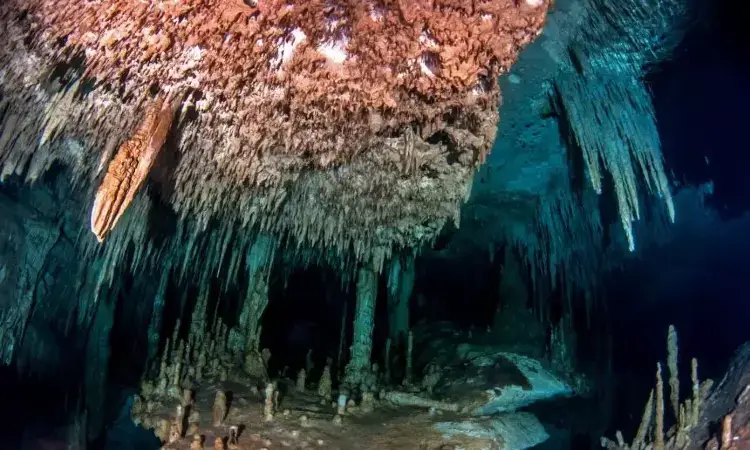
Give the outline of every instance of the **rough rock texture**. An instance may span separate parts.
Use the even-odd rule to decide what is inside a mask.
[[[514,352],[512,341],[505,343],[495,341],[491,344],[485,343],[485,337],[494,338],[491,333],[476,332],[477,336],[468,337],[438,322],[432,327],[415,327],[415,367],[418,373],[424,372],[424,378],[429,377],[435,394],[440,398],[449,398],[464,414],[479,416],[515,411],[538,401],[562,397],[569,397],[575,394],[573,386],[538,359]]]
[[[489,0],[469,3],[452,1],[308,2],[213,0],[170,2],[11,0],[0,6],[0,67],[1,122],[0,159],[4,176],[15,173],[33,180],[55,159],[75,165],[78,174],[94,177],[141,122],[154,91],[189,92],[172,132],[172,144],[178,146],[161,188],[164,195],[181,217],[195,218],[201,226],[216,217],[292,237],[302,246],[324,245],[342,252],[353,249],[364,258],[376,247],[387,253],[394,244],[411,245],[434,237],[447,218],[456,216],[477,164],[483,161],[495,138],[499,92],[496,77],[510,67],[521,49],[541,31],[548,3]],[[76,136],[75,145],[63,145],[62,136]]]
[[[750,343],[746,343],[736,353],[724,377],[709,397],[702,409],[701,422],[702,426],[696,429],[691,436],[691,442],[702,443],[706,441],[710,432],[711,437],[706,444],[705,448],[711,450],[725,449],[730,450],[738,450],[750,448]],[[728,442],[724,442],[728,436]]]
[[[175,113],[173,105],[174,101],[165,103],[163,98],[159,97],[149,106],[142,123],[133,136],[122,145],[111,162],[96,194],[91,216],[91,229],[101,243],[106,234],[112,230],[134,197],[140,187],[146,179],[154,163],[159,152],[164,144]]]
[[[495,414],[501,412],[512,412],[538,401],[573,395],[573,388],[541,365],[539,361],[517,354],[502,352],[489,352],[485,349],[472,350],[464,347],[465,352],[461,361],[442,368],[441,378],[434,390],[440,395],[450,398],[461,406],[462,410],[478,416]]]
[[[566,291],[579,288],[590,292],[597,287],[598,274],[616,265],[626,257],[621,241],[628,245],[624,233],[609,226],[607,214],[600,214],[596,185],[578,181],[592,171],[584,164],[574,163],[585,151],[570,127],[575,120],[561,111],[559,95],[570,77],[581,77],[595,104],[616,105],[629,113],[616,116],[622,123],[627,118],[648,118],[633,108],[631,94],[643,94],[642,84],[630,85],[635,80],[640,80],[680,42],[690,16],[684,1],[638,0],[614,3],[601,0],[558,0],[549,14],[542,35],[524,50],[510,72],[500,77],[503,104],[496,143],[486,163],[479,170],[472,186],[472,193],[461,213],[461,228],[453,233],[449,244],[442,247],[438,256],[445,258],[476,258],[478,254],[491,254],[506,243],[518,249],[531,269],[536,295],[543,298],[561,282]],[[670,208],[668,196],[654,192],[659,201],[641,199],[642,225],[652,213],[660,222]],[[607,143],[611,134],[595,114],[588,114],[578,128]],[[623,139],[651,139],[650,145],[636,145],[632,148],[658,150],[658,136],[648,135],[624,126]],[[627,92],[622,102],[613,96],[604,102],[597,83],[619,83],[616,92]],[[656,185],[665,187],[660,176],[657,184],[650,176],[631,182],[631,191],[646,192]],[[636,160],[635,156],[626,156],[610,164],[602,174],[605,180],[614,172]],[[636,250],[648,241],[637,238]],[[606,233],[615,238],[610,242],[602,238]],[[579,57],[578,65],[570,60]],[[638,228],[637,220],[630,225]]]
[[[31,317],[36,300],[43,297],[48,291],[52,275],[48,273],[55,260],[51,257],[51,251],[61,237],[60,225],[40,211],[25,207],[4,196],[0,196],[0,215],[4,219],[0,220],[0,361],[6,363],[10,362],[11,357],[21,344],[18,339]]]
[[[450,422],[440,422],[433,426],[445,435],[447,440],[456,436],[465,436],[470,439],[475,448],[505,450],[521,450],[534,447],[546,441],[549,437],[544,427],[534,415],[529,413],[516,413],[512,414],[500,414],[490,417]]]

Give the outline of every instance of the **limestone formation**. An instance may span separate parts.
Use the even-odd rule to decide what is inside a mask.
[[[339,394],[337,402],[337,415],[344,415],[346,412],[347,406],[348,404],[347,399],[348,401],[348,396],[346,392],[343,391],[339,393]]]
[[[367,413],[374,411],[375,401],[373,392],[362,392],[362,398],[360,406],[362,412]]]
[[[3,139],[0,154],[3,177],[13,173],[32,178],[61,158],[90,184],[108,167],[94,213],[94,231],[100,239],[112,228],[147,174],[166,139],[174,139],[181,156],[168,173],[174,188],[163,191],[164,198],[181,218],[192,218],[202,230],[213,218],[291,238],[306,248],[328,247],[345,258],[351,247],[357,260],[376,259],[380,267],[394,245],[416,244],[435,237],[445,222],[456,217],[477,165],[483,162],[494,141],[499,103],[498,75],[508,70],[522,48],[538,35],[546,16],[548,2],[485,1],[469,8],[461,3],[403,2],[376,4],[315,0],[286,7],[281,1],[243,2],[236,1],[165,3],[154,9],[140,2],[111,4],[78,0],[9,0],[0,7],[0,54]],[[169,119],[147,120],[169,96],[179,98],[174,125]],[[76,152],[65,147],[63,137],[81,135]],[[86,54],[84,66],[73,64],[74,55]],[[49,91],[35,90],[41,83],[58,87]],[[128,145],[147,136],[149,146]],[[314,210],[305,207],[312,199],[319,207]],[[371,233],[375,227],[383,227],[384,233]],[[71,67],[61,73],[54,67]]]
[[[213,406],[212,415],[212,422],[213,426],[220,426],[223,422],[228,410],[226,393],[222,391],[217,391],[214,402]]]
[[[144,113],[143,122],[131,138],[122,145],[111,162],[96,194],[91,215],[91,230],[101,243],[113,228],[133,199],[136,193],[145,180],[154,163],[159,152],[163,146],[172,123],[179,101],[173,99],[166,102],[161,97],[157,97]]]
[[[273,420],[276,407],[277,387],[275,382],[268,381],[266,385],[264,393],[264,420],[269,421]]]
[[[330,362],[328,362],[324,368],[320,379],[318,385],[317,393],[321,398],[327,402],[331,399],[332,392],[332,388],[331,371]]]
[[[297,377],[296,384],[296,388],[298,392],[303,392],[305,391],[306,383],[306,374],[305,369],[300,369],[300,370]]]

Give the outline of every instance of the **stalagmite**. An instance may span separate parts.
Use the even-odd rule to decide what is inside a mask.
[[[231,445],[237,445],[238,441],[239,427],[235,425],[231,425],[233,426],[230,426],[230,432],[228,442]]]
[[[348,402],[348,395],[346,391],[341,391],[338,396],[337,403],[336,402],[337,408],[337,415],[340,416],[346,414],[346,410]]]
[[[275,382],[268,381],[266,385],[264,392],[264,407],[263,412],[265,421],[272,421],[274,417],[275,411],[275,407],[277,391],[277,387]]]
[[[722,420],[721,429],[721,450],[727,449],[728,450],[732,448],[733,446],[732,417],[731,414],[727,414]]]
[[[331,398],[332,392],[331,367],[330,358],[325,366],[319,381],[318,385],[317,394],[321,397],[322,401],[329,402]]]
[[[353,388],[358,388],[370,370],[370,361],[372,349],[372,334],[374,326],[374,318],[378,276],[377,272],[368,267],[359,268],[357,283],[357,303],[355,312],[354,335],[351,351],[350,360],[345,370],[344,383]]]
[[[297,377],[296,384],[296,388],[298,392],[305,392],[306,382],[306,373],[305,369],[300,369],[300,370]]]
[[[668,347],[667,367],[669,374],[670,404],[675,417],[679,417],[680,403],[679,397],[680,393],[680,389],[678,365],[678,336],[674,326],[670,325],[668,329],[667,349]]]
[[[371,413],[374,409],[375,404],[374,393],[372,392],[362,392],[362,399],[360,405],[362,412],[367,413]]]
[[[664,450],[665,446],[664,435],[664,390],[662,374],[662,368],[661,363],[657,363],[655,401],[655,417],[654,440],[653,446],[654,450]]]
[[[224,420],[226,416],[227,412],[227,400],[226,393],[222,391],[217,391],[213,405],[212,416],[212,422],[213,426],[220,426]]]

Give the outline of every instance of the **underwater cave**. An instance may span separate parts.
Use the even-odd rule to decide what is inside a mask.
[[[741,161],[750,91],[750,36],[746,7],[734,0],[109,0],[4,0],[0,5],[0,427],[0,450],[260,449],[546,450],[750,450],[750,307],[744,302],[750,273],[750,183]]]

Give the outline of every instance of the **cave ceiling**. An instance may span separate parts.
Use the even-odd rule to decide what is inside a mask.
[[[219,265],[233,239],[248,233],[267,233],[304,258],[382,265],[394,250],[427,250],[446,229],[451,229],[449,251],[483,249],[509,241],[517,245],[569,227],[564,216],[556,226],[549,217],[553,209],[566,210],[567,218],[585,215],[591,241],[598,239],[598,212],[585,209],[591,192],[601,190],[599,177],[624,155],[582,146],[593,188],[572,201],[575,149],[565,138],[566,119],[555,90],[561,73],[575,73],[580,63],[601,78],[636,79],[659,43],[644,45],[646,25],[615,27],[615,33],[600,24],[625,13],[595,0],[525,1],[508,0],[456,1],[303,2],[222,0],[82,2],[78,0],[9,0],[0,7],[0,123],[0,167],[3,181],[14,177],[34,184],[57,162],[71,168],[75,185],[89,199],[79,220],[104,247],[113,235],[124,217],[143,213],[142,222],[152,222],[144,195],[156,200],[178,220],[176,243],[158,250],[155,242],[135,242],[149,254],[163,255],[180,247],[184,262],[197,254],[197,234],[212,235]],[[631,161],[614,175],[623,227],[632,246],[631,225],[639,216]],[[671,203],[658,153],[649,159],[637,156],[649,190]],[[650,1],[631,16],[659,5]],[[562,197],[572,205],[553,207]],[[148,241],[149,232],[134,233]]]

